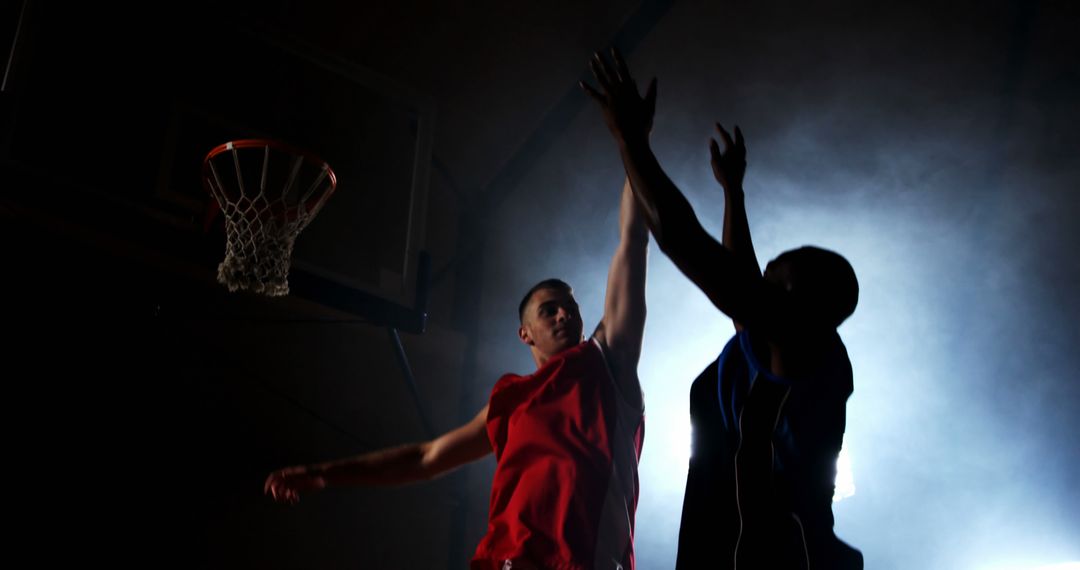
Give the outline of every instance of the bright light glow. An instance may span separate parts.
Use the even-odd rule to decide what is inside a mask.
[[[1070,561],[1061,563],[1036,566],[1014,566],[1006,568],[1001,568],[995,567],[994,570],[1080,570],[1080,561]]]
[[[675,452],[677,460],[680,460],[682,465],[687,463],[692,454],[693,432],[692,424],[688,422],[685,430],[672,430],[672,448]]]
[[[1059,563],[1054,565],[1032,566],[1018,566],[1006,569],[998,569],[1001,570],[1080,570],[1080,561],[1073,561],[1071,562],[1057,562]]]
[[[837,459],[837,476],[836,474],[833,502],[837,502],[855,494],[855,486],[850,457],[846,450],[842,447]]]

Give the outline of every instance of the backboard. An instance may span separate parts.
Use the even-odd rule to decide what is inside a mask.
[[[297,240],[292,264],[300,283],[293,293],[349,312],[364,311],[365,300],[380,299],[408,306],[413,303],[424,236],[434,105],[423,95],[384,76],[322,51],[312,38],[288,37],[234,13],[214,18],[189,14],[111,14],[101,7],[74,7],[60,18],[30,4],[21,22],[19,57],[11,64],[4,107],[12,124],[1,144],[7,198],[66,223],[99,227],[117,239],[132,241],[184,264],[214,270],[225,248],[220,228],[207,235],[203,224],[211,200],[200,181],[203,158],[210,149],[227,141],[251,138],[277,139],[325,158],[338,176],[336,195]],[[175,16],[186,20],[173,27],[131,26],[127,21]]]

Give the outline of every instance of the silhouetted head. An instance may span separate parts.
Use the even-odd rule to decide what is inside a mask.
[[[519,305],[519,316],[520,320],[519,337],[531,350],[538,366],[542,365],[550,357],[581,342],[583,338],[583,326],[580,312],[571,287],[566,283],[558,279],[547,279],[533,286],[525,295]]]
[[[765,270],[764,276],[767,281],[780,285],[790,292],[798,308],[811,319],[829,327],[837,327],[853,313],[858,302],[859,286],[854,270],[847,260],[835,252],[811,246],[805,246],[783,253],[769,263]]]

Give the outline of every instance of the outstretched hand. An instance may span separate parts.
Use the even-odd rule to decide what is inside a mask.
[[[590,61],[590,68],[599,86],[599,90],[583,81],[579,83],[582,89],[600,105],[606,124],[614,136],[622,142],[642,142],[647,140],[652,127],[656,101],[656,82],[655,77],[650,83],[643,98],[639,93],[636,83],[620,53],[613,47],[610,62],[597,52]]]
[[[323,489],[326,485],[325,479],[319,474],[310,472],[308,468],[303,466],[285,468],[274,472],[269,475],[264,484],[264,493],[271,496],[275,501],[291,504],[299,503],[300,494]]]
[[[746,151],[745,142],[741,130],[736,125],[734,141],[731,136],[720,124],[716,122],[716,129],[724,144],[722,152],[715,138],[711,138],[709,145],[714,176],[719,184],[728,192],[738,192],[742,190],[742,183],[746,168]]]

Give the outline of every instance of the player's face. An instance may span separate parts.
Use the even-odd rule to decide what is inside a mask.
[[[790,263],[784,259],[778,258],[769,262],[766,267],[763,276],[766,281],[778,285],[784,289],[790,291],[792,287],[792,268]]]
[[[545,355],[550,357],[581,342],[583,338],[583,325],[578,306],[571,292],[558,289],[540,289],[534,293],[527,306],[520,332],[522,340]]]

